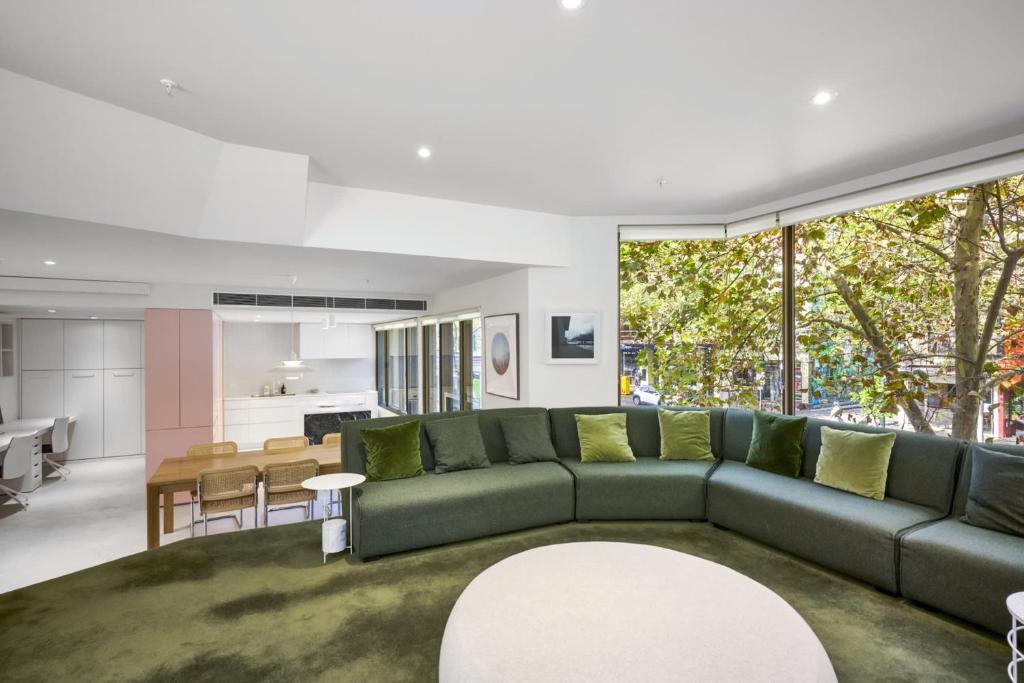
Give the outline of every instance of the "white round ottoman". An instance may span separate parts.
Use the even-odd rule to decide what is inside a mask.
[[[460,595],[449,617],[440,649],[439,678],[442,683],[521,681],[738,681],[833,682],[837,680],[827,654],[812,630],[793,608],[768,588],[722,565],[664,548],[626,543],[590,542],[553,545],[529,550],[502,560],[477,576]]]

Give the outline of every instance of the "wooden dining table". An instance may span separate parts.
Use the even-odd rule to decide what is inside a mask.
[[[180,491],[191,491],[195,489],[199,472],[209,469],[225,469],[247,465],[256,465],[262,474],[265,466],[307,459],[316,459],[320,464],[320,474],[338,473],[342,471],[339,446],[314,445],[302,449],[280,452],[267,452],[262,450],[242,451],[232,455],[218,455],[194,457],[174,457],[164,459],[146,483],[147,495],[147,547],[151,549],[160,546],[160,495],[164,498],[164,534],[173,532],[174,494]]]

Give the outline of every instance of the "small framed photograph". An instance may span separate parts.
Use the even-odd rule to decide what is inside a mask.
[[[485,391],[489,394],[519,400],[519,336],[518,313],[486,316],[483,321],[485,364]]]
[[[547,362],[553,364],[595,364],[599,362],[600,313],[592,311],[564,312],[551,312],[547,314],[547,331],[548,355]]]

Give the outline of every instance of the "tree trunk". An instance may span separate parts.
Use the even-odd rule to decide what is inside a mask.
[[[954,281],[953,307],[954,311],[955,363],[955,393],[951,437],[974,441],[976,437],[981,399],[979,391],[983,377],[983,362],[980,368],[975,361],[979,356],[979,302],[981,282],[980,243],[985,210],[984,185],[971,188],[965,215],[959,219],[951,264]]]

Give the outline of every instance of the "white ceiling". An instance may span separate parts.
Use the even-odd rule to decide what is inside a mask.
[[[430,295],[442,289],[460,286],[512,271],[518,266],[469,260],[194,239],[163,234],[0,210],[0,276],[15,276],[130,281],[152,283],[183,283],[287,291],[291,288],[289,274],[298,275],[298,293],[380,295]],[[44,260],[56,260],[56,266],[45,266]]]
[[[316,178],[333,183],[570,214],[725,213],[1024,132],[1024,69],[1018,68],[1024,3],[1019,0],[701,0],[592,0],[577,14],[563,11],[554,0],[289,0],[88,0],[35,0],[0,4],[0,66],[233,142],[311,155]],[[840,92],[833,105],[816,109],[808,100],[823,87]],[[186,89],[168,98],[156,81],[166,76]],[[414,154],[421,143],[434,147],[428,162]]]

